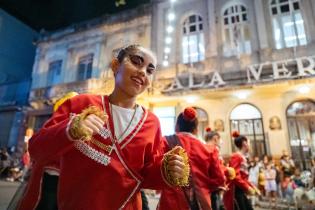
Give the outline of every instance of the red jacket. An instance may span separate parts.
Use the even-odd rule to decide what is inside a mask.
[[[93,209],[94,210],[141,209],[141,199],[139,191],[140,188],[160,189],[167,185],[163,178],[161,170],[163,146],[159,122],[156,116],[144,109],[144,113],[139,123],[133,131],[120,143],[115,143],[113,152],[110,154],[90,142],[85,142],[78,140],[74,140],[68,135],[68,131],[73,115],[79,114],[84,109],[91,105],[96,106],[105,111],[109,117],[108,122],[104,125],[108,135],[101,136],[99,134],[92,136],[104,144],[111,145],[111,141],[113,130],[113,124],[109,108],[108,97],[104,97],[93,95],[79,95],[68,100],[54,113],[52,117],[37,134],[32,137],[29,143],[29,150],[34,162],[33,172],[25,195],[20,203],[19,210],[30,210],[35,208],[39,200],[42,176],[45,168],[50,166],[52,162],[58,162],[60,172],[58,188],[58,208],[61,210]]]
[[[235,169],[236,177],[232,180],[228,180],[228,190],[224,195],[224,203],[226,210],[233,210],[234,208],[234,196],[235,186],[239,187],[241,189],[246,193],[252,185],[248,180],[248,175],[249,177],[248,170],[248,166],[246,158],[240,153],[233,153],[231,157],[229,162],[229,166]]]
[[[211,209],[211,204],[210,195],[211,191],[215,190],[219,187],[224,185],[224,181],[225,181],[223,172],[220,170],[219,151],[215,148],[210,148],[201,142],[192,135],[188,133],[181,132],[176,134],[183,147],[186,151],[188,155],[194,184],[198,200],[202,210]],[[182,210],[189,209],[189,205],[181,188],[173,188],[169,187],[162,190],[158,210]]]

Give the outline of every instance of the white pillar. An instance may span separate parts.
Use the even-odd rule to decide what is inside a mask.
[[[265,3],[263,5],[263,0],[255,0],[254,3],[255,10],[255,14],[257,22],[256,24],[258,36],[259,44],[259,48],[261,49],[268,48],[268,41],[266,28],[266,24],[264,10],[263,6],[270,6]]]
[[[314,22],[315,14],[315,1],[313,0],[309,0],[311,1],[300,1],[301,7],[301,12],[304,13],[303,16],[304,20],[304,24],[306,31],[306,36],[308,37],[308,41],[313,42],[315,41],[315,25],[314,27],[315,21]]]
[[[209,46],[208,44],[209,48],[208,50],[210,58],[212,56],[216,56],[217,54],[217,41],[216,24],[216,18],[215,5],[214,0],[208,0],[207,3],[208,1],[207,7],[208,5],[208,17],[209,23],[208,21],[209,29],[209,44],[210,42]]]

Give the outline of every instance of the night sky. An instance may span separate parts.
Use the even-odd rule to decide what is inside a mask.
[[[116,13],[128,9],[136,7],[137,5],[150,2],[150,0],[117,0],[115,1],[121,3],[117,7],[114,0],[0,0],[0,7],[10,14],[31,27],[32,28],[38,31],[42,29],[49,31],[55,30],[75,23],[80,22],[102,16],[103,15]],[[126,4],[122,5],[124,1]]]

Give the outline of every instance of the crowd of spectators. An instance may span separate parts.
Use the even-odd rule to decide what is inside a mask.
[[[31,162],[30,163],[30,158],[27,147],[27,144],[25,144],[23,154],[21,157],[16,156],[15,149],[16,148],[9,148],[9,149],[4,147],[0,149],[0,179],[3,180],[11,182],[18,181],[22,182],[30,166]]]
[[[312,164],[312,168],[303,171],[297,166],[295,164],[293,160],[285,150],[279,160],[275,160],[273,157],[265,155],[261,160],[258,156],[249,159],[249,178],[250,182],[254,184],[261,192],[261,196],[257,198],[253,196],[251,199],[253,205],[258,205],[260,200],[267,198],[270,204],[270,207],[276,208],[277,204],[280,198],[280,200],[289,204],[296,204],[298,196],[298,192],[301,192],[301,194],[310,190],[314,190],[315,176],[315,158]],[[310,195],[310,200],[314,202],[314,198]]]

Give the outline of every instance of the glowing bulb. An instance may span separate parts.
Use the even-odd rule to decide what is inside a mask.
[[[163,66],[166,67],[169,65],[169,62],[166,60],[163,61]]]
[[[298,92],[302,94],[305,94],[310,92],[310,87],[306,86],[302,86],[298,88]]]
[[[235,93],[235,96],[240,99],[245,99],[249,96],[249,92],[247,91],[242,91]]]
[[[195,96],[189,96],[185,98],[186,102],[192,104],[196,102],[197,101],[197,97]]]
[[[169,21],[173,21],[175,18],[175,14],[172,12],[168,14],[168,19]]]
[[[164,50],[164,53],[168,54],[169,52],[170,54],[171,49],[168,47],[167,46]]]
[[[168,44],[170,44],[172,42],[172,38],[170,37],[166,37],[165,39],[165,43]]]
[[[166,29],[166,30],[168,33],[172,33],[174,30],[175,29],[171,26],[168,26]]]

